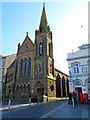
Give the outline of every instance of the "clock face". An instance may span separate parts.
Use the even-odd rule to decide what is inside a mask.
[[[82,71],[83,73],[87,72],[87,67],[82,67]]]
[[[30,44],[26,44],[25,47],[25,49],[28,49],[29,45]]]

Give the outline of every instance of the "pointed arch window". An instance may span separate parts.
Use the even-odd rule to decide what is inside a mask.
[[[25,63],[24,72],[24,76],[26,76],[27,68],[27,59],[25,57]]]
[[[31,73],[31,58],[29,56],[29,65],[28,74],[30,77]]]
[[[49,44],[49,57],[50,55],[50,42]]]
[[[42,32],[42,27],[40,27],[40,32]]]
[[[23,59],[21,59],[21,79],[23,76]]]
[[[43,44],[44,43],[40,42],[39,47],[39,55],[41,56],[43,53]]]
[[[38,64],[37,73],[42,73],[42,64],[40,63]]]

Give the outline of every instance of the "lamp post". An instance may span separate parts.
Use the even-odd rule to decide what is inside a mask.
[[[11,90],[9,90],[9,99],[8,106],[8,110],[10,110],[11,98]]]
[[[29,100],[29,105],[31,105],[31,101],[33,92],[33,90],[30,91]]]

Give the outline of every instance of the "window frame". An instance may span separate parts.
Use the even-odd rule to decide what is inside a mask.
[[[73,63],[73,73],[75,74],[79,74],[80,70],[79,69],[79,62],[75,62],[77,63]]]

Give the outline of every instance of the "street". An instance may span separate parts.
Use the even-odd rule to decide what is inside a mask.
[[[18,109],[4,110],[2,112],[2,118],[88,118],[88,104],[83,104],[77,103],[73,109],[73,105],[66,104],[69,102],[67,101],[58,101],[56,102],[47,103],[43,104],[43,103],[30,106],[26,106],[17,108]]]

